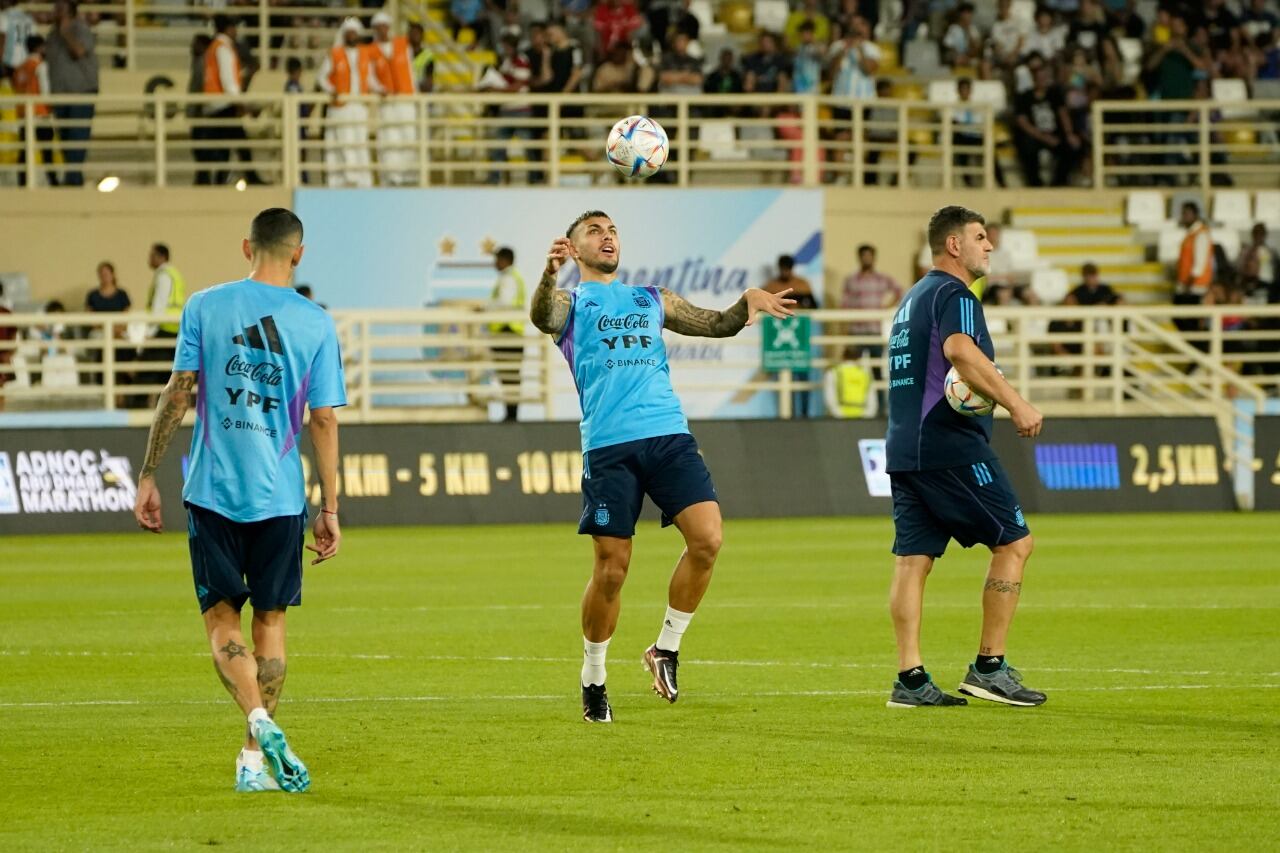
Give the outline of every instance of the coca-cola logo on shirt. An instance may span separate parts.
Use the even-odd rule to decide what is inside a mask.
[[[254,382],[269,386],[275,387],[280,385],[282,376],[282,367],[268,362],[257,363],[244,360],[238,355],[233,355],[226,365],[225,372],[227,376],[240,376]]]
[[[641,313],[634,313],[621,317],[614,317],[602,316],[598,322],[598,331],[646,329],[650,327],[650,321],[648,315]]]

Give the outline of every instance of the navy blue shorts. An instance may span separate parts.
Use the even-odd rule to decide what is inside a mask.
[[[895,537],[893,553],[900,556],[942,556],[951,538],[967,549],[978,543],[991,547],[1008,544],[1023,538],[1030,533],[1017,497],[1002,467],[994,460],[945,469],[913,472],[891,472]]]
[[[190,551],[195,589],[202,614],[220,601],[229,601],[238,611],[248,599],[256,610],[273,610],[301,604],[303,546],[308,514],[305,509],[299,516],[276,517],[254,522],[236,522],[205,508],[187,503]]]
[[[688,434],[675,434],[632,441],[591,450],[585,455],[582,482],[583,510],[579,526],[579,534],[628,538],[633,537],[645,495],[649,496],[662,512],[662,526],[669,526],[676,515],[691,505],[718,499],[710,474],[692,436]]]

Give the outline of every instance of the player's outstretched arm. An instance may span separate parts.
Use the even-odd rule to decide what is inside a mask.
[[[155,473],[166,451],[174,433],[181,424],[186,412],[191,405],[198,374],[194,371],[174,371],[160,396],[150,431],[143,464],[139,477],[135,505],[135,517],[141,528],[157,533],[162,531],[161,499],[155,482]]]
[[[763,312],[778,318],[792,316],[795,312],[789,307],[795,305],[795,300],[788,298],[790,289],[774,294],[755,288],[747,289],[736,303],[723,311],[700,308],[693,305],[667,288],[660,288],[664,304],[664,328],[684,335],[717,338],[734,336],[746,326],[753,324],[759,313]]]
[[[954,332],[943,343],[944,355],[956,369],[965,382],[982,394],[1008,410],[1019,435],[1023,437],[1036,437],[1041,431],[1044,416],[1014,389],[980,349],[968,334]]]
[[[557,335],[565,328],[572,306],[572,300],[569,294],[557,288],[557,278],[560,267],[563,262],[573,257],[572,245],[567,238],[561,237],[553,241],[547,256],[546,266],[533,295],[530,318],[536,328],[547,334]]]
[[[341,539],[341,533],[338,522],[337,482],[338,474],[338,420],[334,407],[320,407],[311,410],[309,428],[313,446],[317,476],[320,482],[321,496],[321,508],[313,525],[314,545],[305,546],[317,555],[311,565],[317,564],[337,555]]]

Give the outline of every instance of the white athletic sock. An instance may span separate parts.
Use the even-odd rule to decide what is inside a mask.
[[[584,661],[581,673],[581,681],[583,686],[594,685],[604,685],[606,678],[605,662],[609,640],[597,643],[588,640],[584,638]]]
[[[251,732],[254,725],[260,721],[270,721],[271,717],[263,707],[257,707],[250,711],[247,718]]]
[[[668,606],[664,619],[662,628],[655,645],[659,650],[678,652],[683,635],[695,614],[682,612]]]
[[[264,756],[261,750],[250,750],[242,747],[237,764],[238,767],[246,767],[256,772],[264,770]]]

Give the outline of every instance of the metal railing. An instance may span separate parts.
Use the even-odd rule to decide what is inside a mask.
[[[1225,414],[1235,400],[1280,396],[1280,306],[1233,305],[1208,307],[1166,305],[1116,308],[1084,307],[990,308],[986,313],[1002,371],[1019,392],[1049,412],[1082,414]],[[491,401],[536,404],[539,418],[575,418],[577,404],[563,405],[561,399],[577,397],[572,380],[551,340],[530,330],[525,338],[520,383],[503,385],[494,376],[511,365],[500,350],[511,346],[511,337],[488,334],[490,323],[528,322],[521,313],[442,308],[409,310],[333,310],[343,350],[350,408],[347,416],[364,422],[483,419]],[[145,399],[160,392],[172,364],[173,338],[145,336],[145,326],[164,318],[142,314],[0,314],[0,376],[8,380],[0,392],[9,409],[73,407],[112,410],[130,408],[121,400],[131,396],[141,423],[150,418]],[[851,348],[876,354],[883,348],[884,336],[870,328],[887,327],[889,311],[819,310],[806,313],[812,324],[812,367],[807,378],[762,372],[758,338],[750,334],[718,341],[714,360],[700,360],[697,382],[681,376],[680,355],[674,355],[673,381],[680,393],[718,392],[773,397],[777,415],[792,417],[790,391],[820,392],[824,370],[849,358]],[[876,361],[872,390],[886,391],[884,372]],[[692,341],[667,332],[673,350]]]
[[[351,15],[366,21],[379,9],[347,6],[304,5],[255,0],[249,2],[196,4],[140,2],[136,0],[79,4],[79,12],[91,22],[95,40],[95,53],[102,68],[118,67],[147,71],[184,70],[190,66],[190,44],[197,34],[212,35],[213,17],[226,14],[238,22],[238,38],[252,50],[255,59],[264,68],[282,67],[288,58],[299,58],[305,66],[316,64],[332,44],[334,34],[342,20]],[[430,28],[433,23],[416,0],[386,0],[384,7],[394,18],[403,13]],[[52,3],[27,3],[24,9],[46,20],[52,16]]]
[[[363,115],[326,114],[330,99],[320,94],[194,95],[161,89],[147,95],[51,96],[39,100],[53,108],[53,116],[36,115],[31,97],[0,97],[0,113],[17,108],[20,116],[8,139],[0,132],[0,182],[38,188],[54,184],[68,171],[86,172],[90,184],[111,175],[128,184],[166,186],[213,182],[239,171],[284,186],[458,185],[496,183],[571,185],[624,182],[602,156],[608,130],[620,115],[648,113],[664,125],[670,140],[670,161],[656,180],[680,186],[746,183],[993,187],[996,117],[991,106],[975,105],[971,111],[900,100],[865,102],[818,96],[530,95],[459,94],[348,98],[344,103],[363,105]],[[65,107],[93,103],[92,117],[71,117]]]
[[[1189,100],[1185,101],[1095,102],[1092,107],[1095,186],[1130,186],[1158,181],[1170,184],[1193,184],[1203,187],[1233,185],[1276,186],[1280,181],[1280,100],[1255,100],[1232,102]]]

